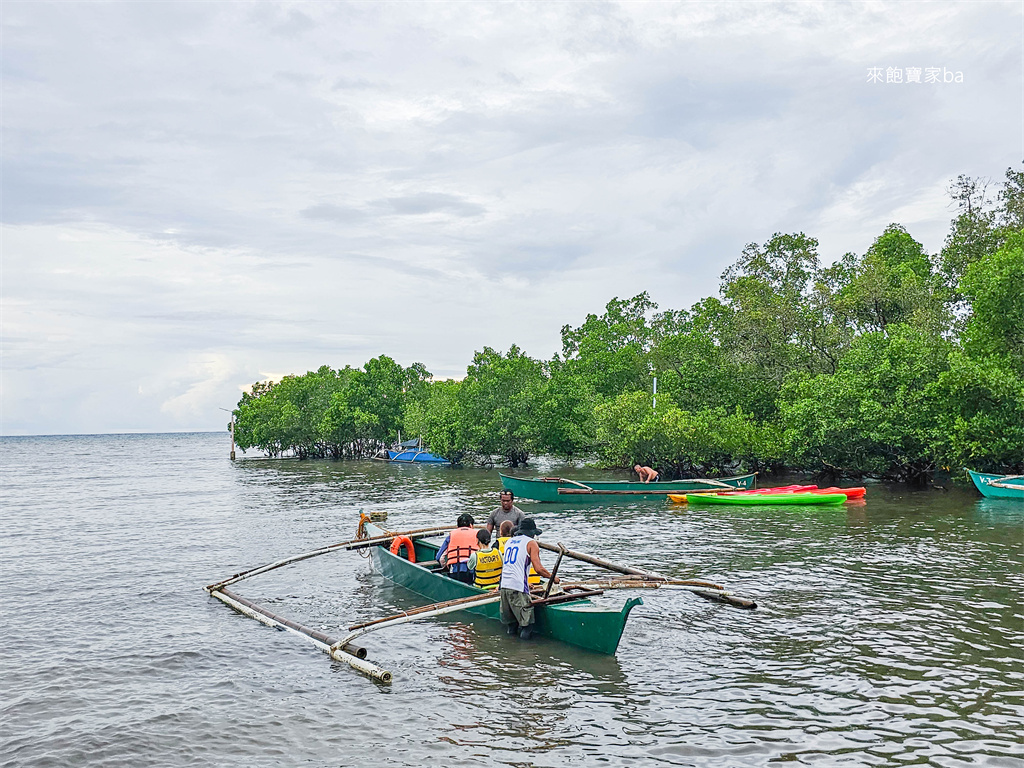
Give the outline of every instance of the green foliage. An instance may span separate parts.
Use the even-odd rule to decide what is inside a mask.
[[[749,244],[722,276],[719,296],[702,299],[689,309],[660,311],[647,293],[609,301],[602,315],[588,314],[581,326],[561,328],[562,351],[549,361],[536,360],[514,345],[504,354],[487,347],[475,353],[462,381],[433,381],[421,363],[405,368],[386,356],[371,359],[360,369],[321,369],[273,384],[258,384],[240,400],[236,415],[236,440],[241,448],[257,447],[272,455],[359,457],[373,453],[399,431],[425,437],[432,451],[456,463],[499,461],[517,468],[539,452],[598,459],[613,467],[646,463],[671,476],[789,467],[843,476],[878,475],[915,482],[927,482],[938,468],[956,472],[965,464],[981,469],[1020,471],[1024,466],[1024,172],[1009,169],[995,196],[985,182],[961,175],[949,190],[957,211],[941,254],[929,255],[903,226],[889,224],[862,256],[850,253],[832,265],[820,266],[817,240],[802,233],[773,235],[765,244]],[[659,385],[655,409],[652,389],[655,376]]]
[[[965,329],[965,347],[976,355],[1006,355],[1016,362],[1017,370],[1024,370],[1024,229],[1008,236],[1005,245],[994,253],[983,256],[969,265],[959,287],[969,304],[971,313]]]
[[[423,398],[412,402],[407,413],[406,423],[408,432],[423,437],[434,454],[444,457],[454,464],[462,464],[473,455],[469,424],[462,396],[463,384],[458,381],[444,380],[430,383]]]
[[[939,413],[940,432],[943,438],[942,459],[946,469],[968,466],[979,471],[1002,473],[1024,473],[1024,381],[1019,366],[1008,358],[995,355],[973,358],[959,350],[950,356],[950,368],[939,376],[937,386],[938,395],[943,405]]]
[[[481,456],[498,456],[508,467],[516,467],[527,462],[539,444],[538,433],[539,408],[544,385],[543,363],[529,357],[513,344],[505,356],[488,347],[475,354],[462,386],[462,400],[469,426],[470,443],[474,452]]]
[[[330,456],[335,458],[371,455],[392,439],[402,426],[410,391],[420,393],[429,374],[419,362],[406,370],[385,355],[367,362],[363,370],[349,368],[334,370],[327,366],[300,376],[288,376],[277,383],[263,382],[254,384],[251,392],[243,394],[236,410],[235,440],[242,450],[255,447],[274,457],[290,450],[299,458]]]
[[[835,292],[834,305],[837,312],[845,317],[858,332],[868,333],[879,331],[885,333],[891,324],[911,323],[936,329],[949,322],[944,309],[944,294],[937,290],[938,282],[932,273],[931,263],[921,244],[913,239],[903,227],[891,223],[861,259],[850,253],[825,273],[824,280]]]
[[[649,389],[651,385],[651,372],[647,357],[652,339],[652,328],[646,316],[657,308],[646,292],[627,300],[613,299],[606,305],[606,312],[601,317],[589,314],[581,327],[573,329],[566,325],[561,330],[564,363],[573,373],[586,379],[601,397],[610,397],[624,391]]]
[[[936,388],[938,377],[949,368],[950,343],[940,337],[931,336],[905,325],[890,326],[888,335],[878,331],[862,335],[854,342],[835,375],[801,376],[786,382],[780,412],[788,452],[795,465],[818,469],[837,476],[877,474],[911,482],[926,480],[940,463],[941,431],[939,419],[945,405]]]
[[[667,397],[660,397],[655,410],[650,396],[641,392],[628,392],[597,406],[597,432],[603,460],[618,466],[632,466],[637,463],[652,466],[666,477],[685,477],[704,474],[718,474],[741,469],[759,469],[776,464],[783,455],[781,439],[776,430],[738,409],[731,412],[723,408],[689,411],[680,409]]]

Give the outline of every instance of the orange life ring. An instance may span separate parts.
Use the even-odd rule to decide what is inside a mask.
[[[416,558],[415,551],[412,540],[406,536],[396,536],[393,541],[390,548],[391,554],[399,555],[401,548],[404,546],[406,550],[406,556],[410,563],[416,563]]]

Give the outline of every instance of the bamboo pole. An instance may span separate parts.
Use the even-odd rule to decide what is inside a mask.
[[[543,594],[543,599],[547,599],[555,582],[555,578],[561,562],[566,552],[564,545],[560,542],[558,543],[559,555],[551,572],[551,576],[549,579]]]
[[[619,564],[591,555],[566,549],[564,554],[571,558],[623,574],[643,576],[655,580],[661,581],[668,580],[666,576],[642,569]],[[560,552],[558,547],[538,540],[539,547],[552,552]]]
[[[702,582],[690,582],[673,580],[661,581],[637,580],[618,580],[602,581],[593,581],[575,582],[565,585],[565,588],[596,589],[602,590],[613,589],[662,589],[687,591],[709,600],[727,603],[736,607],[747,609],[755,609],[757,605],[755,601],[735,596],[718,585],[707,584],[701,587]]]
[[[379,621],[371,622],[351,632],[341,640],[336,642],[331,648],[341,648],[349,644],[356,638],[369,632],[403,624],[420,619],[428,618],[462,610],[479,605],[487,604],[499,601],[501,596],[488,594],[482,596],[474,602],[468,603],[451,604],[417,613],[413,612],[405,613]]]
[[[349,627],[350,631],[355,630],[407,616],[413,616],[438,609],[456,605],[471,607],[474,602],[491,602],[496,593],[490,592],[437,603],[419,607],[390,616],[356,624]]]
[[[347,642],[327,643],[312,634],[310,630],[292,622],[286,624],[270,616],[266,610],[236,595],[218,590],[208,590],[212,596],[220,600],[235,610],[268,626],[293,633],[306,640],[335,660],[346,663],[353,668],[383,683],[391,683],[393,677],[391,672],[344,650]]]
[[[448,526],[443,527],[426,528],[400,532],[392,532],[385,536],[371,538],[355,539],[326,546],[319,549],[297,555],[243,571],[219,582],[206,586],[208,591],[222,588],[281,567],[334,551],[359,549],[384,543],[398,536],[406,536],[413,539],[426,538],[448,532],[452,529]]]

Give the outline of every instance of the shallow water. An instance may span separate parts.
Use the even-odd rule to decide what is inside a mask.
[[[497,472],[381,464],[247,459],[231,463],[225,434],[7,438],[0,440],[2,481],[3,689],[0,735],[2,766],[363,765],[574,765],[761,766],[781,761],[821,765],[1024,765],[1024,607],[1024,505],[960,491],[941,493],[871,485],[865,503],[834,509],[621,504],[587,508],[519,503],[545,529],[544,540],[683,577],[706,577],[760,603],[753,613],[706,602],[683,592],[644,591],[615,657],[596,656],[543,638],[525,643],[504,637],[498,625],[454,614],[365,636],[371,659],[395,672],[393,686],[377,685],[295,637],[238,615],[204,593],[201,587],[242,569],[352,537],[360,509],[387,511],[393,530],[445,523],[467,510],[482,518],[497,502]],[[417,603],[409,593],[386,582],[357,553],[336,553],[237,584],[237,592],[328,633]],[[528,471],[586,477],[589,471],[544,464]],[[628,593],[615,592],[600,599],[620,605]],[[563,562],[566,576],[593,572]]]

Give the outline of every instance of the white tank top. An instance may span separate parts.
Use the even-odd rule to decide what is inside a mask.
[[[512,538],[505,544],[500,588],[529,593],[529,588],[527,575],[530,559],[527,550],[527,544],[532,538],[520,535]]]

